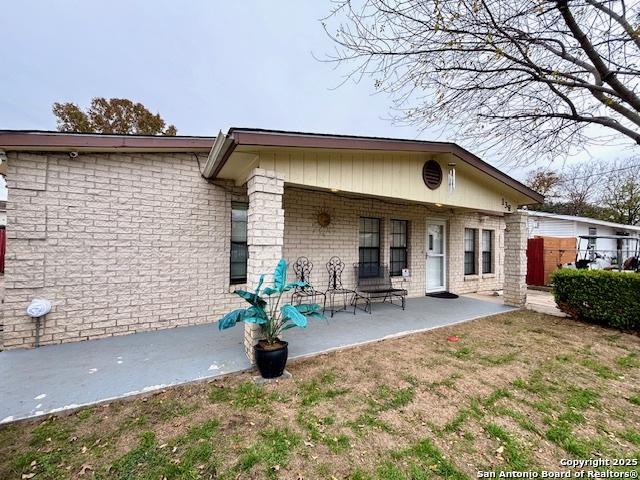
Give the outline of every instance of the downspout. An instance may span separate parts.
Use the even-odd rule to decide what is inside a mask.
[[[209,154],[207,160],[202,168],[201,175],[207,180],[215,178],[225,164],[230,155],[232,154],[238,144],[238,143],[232,134],[225,135],[220,131],[216,138]]]

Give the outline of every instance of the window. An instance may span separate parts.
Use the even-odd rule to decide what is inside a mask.
[[[588,241],[589,248],[594,249],[596,248],[596,243],[597,239],[595,238],[589,238]],[[588,231],[588,235],[592,236],[596,236],[597,234],[597,228],[595,227],[589,227]]]
[[[380,260],[380,220],[376,218],[361,217],[359,224],[359,274],[361,278],[378,276]]]
[[[248,207],[246,203],[232,202],[231,231],[230,271],[230,284],[246,283],[247,278],[247,259],[248,255],[247,240],[247,209]]]
[[[465,228],[464,239],[464,275],[474,275],[477,273],[476,268],[476,242],[477,230],[475,229]]]
[[[489,230],[482,230],[482,273],[485,274],[489,273],[493,273],[493,231]]]
[[[393,276],[397,276],[402,275],[402,269],[407,268],[407,242],[408,222],[404,220],[391,220],[391,237],[390,260],[390,274]]]

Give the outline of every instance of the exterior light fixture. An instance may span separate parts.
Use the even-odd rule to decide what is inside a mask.
[[[438,207],[442,207],[442,204],[438,203],[435,203],[435,206]]]
[[[454,193],[456,186],[456,164],[455,162],[451,162],[447,164],[449,168],[448,175],[448,189],[450,193]]]
[[[336,193],[339,192],[339,189],[335,188],[331,188],[330,190],[332,193]]]

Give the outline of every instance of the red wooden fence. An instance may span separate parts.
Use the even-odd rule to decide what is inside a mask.
[[[544,238],[539,237],[528,239],[527,246],[527,275],[526,279],[528,285],[536,285],[541,286],[545,284],[544,273]]]
[[[4,273],[4,263],[6,247],[6,231],[3,227],[0,230],[0,273]]]
[[[536,237],[528,240],[527,249],[527,285],[549,285],[552,273],[563,265],[575,261],[576,253],[576,240],[572,237]]]

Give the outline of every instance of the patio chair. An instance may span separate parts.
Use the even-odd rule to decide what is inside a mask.
[[[354,266],[355,274],[357,281],[356,294],[354,297],[354,309],[359,308],[371,314],[371,306],[372,300],[382,299],[382,303],[387,302],[400,306],[405,310],[405,298],[407,294],[407,289],[393,287],[389,270],[386,265],[366,263],[356,263]],[[358,304],[361,302],[364,304],[364,308]],[[399,303],[394,303],[394,300],[399,301]]]
[[[296,280],[306,282],[308,286],[302,287],[296,287],[291,297],[291,303],[295,305],[304,303],[311,304],[315,303],[320,304],[319,297],[322,297],[322,305],[324,306],[326,302],[326,297],[325,293],[317,290],[310,284],[311,282],[310,278],[313,267],[313,263],[306,257],[299,257],[293,265],[293,269],[296,276]]]
[[[329,274],[329,278],[328,287],[325,293],[325,303],[324,308],[326,311],[326,300],[329,300],[329,310],[331,313],[332,318],[335,312],[346,311],[350,306],[354,305],[354,316],[355,314],[355,310],[354,297],[357,293],[353,290],[349,289],[343,287],[341,277],[343,270],[344,272],[345,265],[339,257],[333,256],[326,265],[327,270]],[[342,299],[342,306],[339,308],[336,307],[336,296]]]

